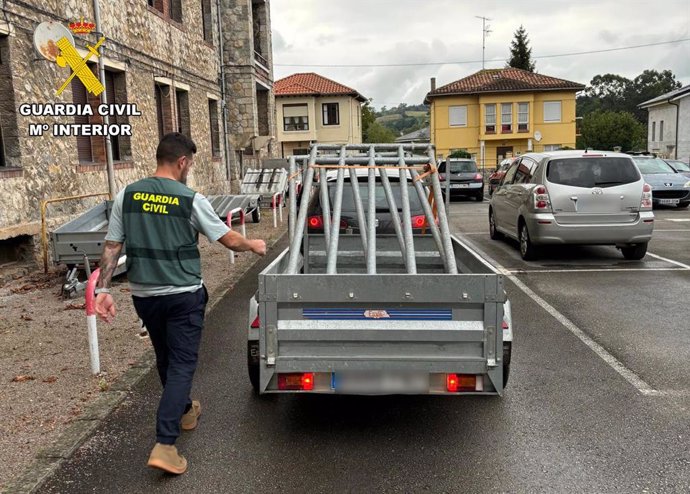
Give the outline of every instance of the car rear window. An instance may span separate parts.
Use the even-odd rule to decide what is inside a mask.
[[[477,173],[477,167],[475,162],[470,160],[464,161],[450,161],[450,173]],[[442,162],[437,170],[441,173],[445,173],[446,167],[446,162]]]
[[[642,174],[657,174],[676,173],[674,169],[664,161],[659,158],[633,158],[639,169]]]
[[[352,213],[356,212],[352,187],[350,182],[346,182],[343,189],[342,212]],[[377,212],[385,212],[389,211],[388,203],[383,186],[380,182],[376,182],[375,191],[376,195],[375,199]],[[412,212],[418,212],[422,210],[422,206],[418,194],[413,186],[409,186],[409,196],[410,208]],[[368,184],[365,182],[360,182],[359,186],[360,194],[365,212],[366,212],[369,203]],[[402,203],[399,182],[392,181],[391,186],[398,211],[402,211]],[[329,194],[332,209],[335,197],[335,183],[329,183]]]
[[[635,182],[641,178],[631,159],[620,157],[600,158],[567,158],[553,159],[548,163],[547,172],[547,180],[552,183],[570,186],[588,188],[599,187],[603,188],[617,186]]]

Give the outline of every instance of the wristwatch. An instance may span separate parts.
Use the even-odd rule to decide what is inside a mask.
[[[102,287],[104,288],[96,288],[94,292],[96,296],[102,293],[110,294],[111,293],[109,288]]]

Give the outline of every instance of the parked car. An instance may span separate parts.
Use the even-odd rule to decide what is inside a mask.
[[[376,228],[378,234],[394,234],[395,230],[388,202],[378,170],[376,172],[377,178],[375,190],[376,214]],[[346,176],[343,191],[340,225],[341,232],[352,230],[355,233],[359,233],[359,224],[350,176]],[[310,233],[322,233],[324,229],[323,210],[319,186],[314,185],[308,208],[307,226]],[[408,193],[409,198],[411,222],[414,233],[419,233],[428,226],[421,201],[414,187],[410,182]],[[368,169],[356,170],[359,183],[359,189],[365,216],[366,216],[369,202],[368,187]],[[402,200],[399,177],[389,174],[391,189],[399,214],[402,214]],[[329,199],[331,209],[335,201],[337,172],[329,171],[327,176]]]
[[[653,229],[652,195],[651,188],[644,180],[630,156],[618,153],[568,150],[525,154],[513,162],[490,200],[489,213],[490,237],[497,240],[504,235],[519,240],[521,257],[526,260],[537,259],[539,246],[547,244],[570,244],[615,245],[626,259],[637,260],[644,258]]]
[[[667,164],[669,164],[675,171],[684,175],[687,177],[690,177],[690,165],[682,161],[678,160],[665,160]]]
[[[690,203],[690,182],[688,177],[678,172],[661,158],[647,155],[632,156],[632,158],[647,182],[652,188],[652,200],[654,206],[662,205],[673,206],[680,208],[687,208]]]
[[[510,164],[517,158],[507,158],[502,161],[496,169],[489,177],[488,192],[490,197],[492,195],[495,189],[500,182],[503,177],[510,166]]]
[[[475,161],[471,159],[450,159],[450,198],[458,196],[474,197],[479,202],[483,201],[484,195],[484,180],[483,175],[479,172]],[[442,188],[445,190],[446,176],[446,161],[442,161],[439,165],[438,170]]]

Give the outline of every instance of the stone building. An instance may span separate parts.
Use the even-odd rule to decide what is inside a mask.
[[[199,147],[189,184],[204,194],[229,193],[240,173],[240,166],[274,154],[275,120],[269,0],[0,0],[0,264],[18,260],[29,260],[37,250],[41,219],[40,204],[43,200],[108,192],[105,137],[57,137],[49,131],[40,136],[29,136],[31,124],[102,123],[96,111],[100,99],[89,94],[77,76],[58,97],[55,92],[69,76],[71,71],[41,57],[33,43],[34,30],[43,21],[54,21],[66,26],[83,18],[87,22],[94,22],[94,2],[98,2],[104,43],[100,50],[106,69],[105,85],[109,104],[134,104],[140,115],[110,116],[111,123],[131,125],[132,136],[115,136],[111,140],[117,190],[155,170],[155,151],[160,135],[174,130],[189,134]],[[95,116],[27,116],[20,112],[23,104],[52,105],[63,103],[91,104]],[[48,206],[49,225],[55,226],[105,199],[100,197],[56,202]],[[76,49],[82,57],[87,56],[87,45],[95,45],[99,36],[95,33],[74,35]],[[98,75],[96,61],[93,56],[88,65]]]

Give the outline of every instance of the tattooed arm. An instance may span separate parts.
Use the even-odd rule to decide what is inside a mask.
[[[123,243],[107,240],[105,244],[99,265],[101,270],[97,285],[98,288],[110,288],[113,274],[117,266]],[[111,322],[116,314],[116,307],[112,295],[108,293],[101,293],[96,296],[95,307],[96,312],[101,319],[107,322]]]
[[[110,288],[113,274],[117,266],[123,244],[118,242],[110,241],[106,240],[103,252],[100,261],[99,266],[101,270],[99,279],[97,285],[98,288]]]

